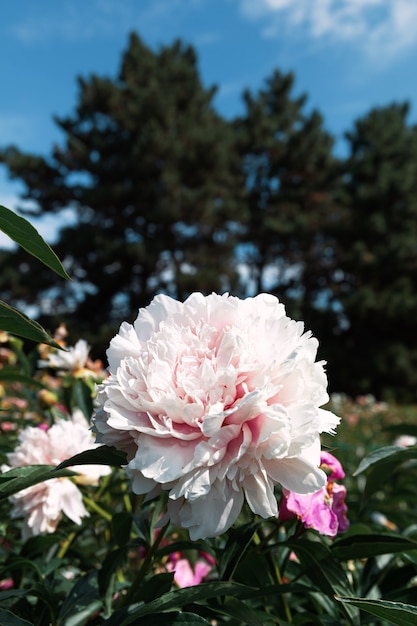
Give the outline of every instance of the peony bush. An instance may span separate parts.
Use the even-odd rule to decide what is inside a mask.
[[[8,304],[0,303],[3,321],[0,336],[0,624],[7,626],[102,626],[202,624],[240,626],[368,624],[374,626],[417,623],[417,553],[416,408],[378,402],[371,394],[353,400],[339,393],[328,397],[325,364],[316,360],[318,342],[300,322],[290,319],[278,299],[267,293],[243,300],[231,295],[193,293],[182,303],[161,294],[139,312],[134,324],[123,323],[110,344],[105,365],[91,357],[88,344],[80,337],[70,342],[64,324],[52,335]],[[65,278],[65,272],[49,248],[26,222],[0,209],[0,227]]]

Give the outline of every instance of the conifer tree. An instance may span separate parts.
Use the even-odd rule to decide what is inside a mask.
[[[417,391],[417,255],[417,127],[407,124],[408,104],[394,104],[381,108],[375,108],[356,122],[352,131],[347,134],[349,153],[345,163],[344,188],[347,217],[338,235],[339,245],[340,286],[339,297],[345,318],[345,328],[338,341],[339,350],[333,353],[337,386],[347,392],[374,394],[378,397],[391,394],[398,398],[415,400]]]
[[[306,112],[306,96],[294,97],[292,93],[294,82],[293,74],[283,74],[276,70],[257,94],[244,93],[245,114],[235,121],[238,148],[242,157],[247,189],[248,218],[244,250],[244,261],[249,270],[252,289],[256,292],[268,290],[285,302],[292,315],[301,319],[320,336],[329,329],[328,316],[334,317],[330,304],[332,294],[331,286],[335,269],[335,243],[332,239],[330,226],[336,218],[337,207],[333,198],[338,165],[332,154],[333,138],[323,129],[323,121],[318,111]]]
[[[26,187],[25,198],[35,202],[37,215],[57,214],[71,206],[76,216],[76,225],[62,227],[55,249],[73,279],[72,284],[62,284],[20,252],[3,255],[0,264],[14,269],[0,279],[0,292],[9,291],[20,303],[33,304],[40,308],[42,321],[50,326],[70,316],[79,333],[95,341],[101,335],[105,344],[112,329],[124,319],[132,319],[140,306],[146,306],[155,293],[163,292],[182,299],[195,290],[209,292],[234,288],[237,278],[233,260],[235,223],[242,210],[236,199],[237,190],[241,187],[241,177],[231,147],[231,134],[228,125],[215,111],[212,104],[215,88],[206,89],[201,85],[195,51],[179,42],[154,52],[145,45],[136,34],[132,34],[116,79],[94,75],[79,79],[79,99],[73,115],[55,120],[66,137],[63,145],[55,146],[50,157],[26,154],[14,147],[3,150],[0,157],[12,177],[22,180]]]

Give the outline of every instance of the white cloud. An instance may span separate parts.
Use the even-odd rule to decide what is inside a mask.
[[[325,41],[331,43],[347,42],[353,44],[362,50],[371,60],[386,61],[393,59],[400,53],[417,45],[417,0],[240,0],[241,9],[246,18],[269,21],[262,31],[265,37],[275,37],[285,29],[305,35],[314,41]]]

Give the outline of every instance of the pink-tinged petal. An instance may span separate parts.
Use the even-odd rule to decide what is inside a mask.
[[[82,495],[78,488],[73,483],[63,480],[65,481],[61,481],[59,498],[60,496],[60,507],[67,517],[73,521],[76,524],[80,525],[82,522],[82,518],[89,515],[83,504]]]
[[[291,458],[287,459],[279,459],[275,461],[270,461],[264,462],[265,467],[269,476],[276,482],[279,483],[288,490],[293,491],[299,494],[311,494],[325,486],[327,479],[326,475],[322,470],[301,458]]]
[[[278,512],[278,508],[272,485],[265,475],[260,473],[246,477],[244,487],[245,496],[249,506],[254,513],[264,518],[276,516]]]

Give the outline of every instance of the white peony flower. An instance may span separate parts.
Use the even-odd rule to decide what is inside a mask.
[[[24,517],[23,538],[42,533],[54,533],[63,513],[76,524],[81,524],[81,518],[89,515],[82,501],[82,495],[75,483],[95,485],[100,477],[111,472],[110,467],[99,465],[80,465],[72,468],[78,475],[72,478],[58,478],[49,480],[20,491],[10,498],[13,504],[12,517]],[[2,470],[35,464],[47,464],[56,465],[81,452],[98,446],[81,411],[76,410],[70,420],[60,420],[46,431],[35,427],[28,427],[19,434],[19,442],[15,450],[7,455],[8,466],[3,466]]]
[[[322,362],[315,362],[318,343],[309,333],[303,333],[303,324],[286,317],[284,306],[273,295],[263,294],[243,300],[226,294],[205,296],[195,292],[183,304],[163,295],[155,297],[149,306],[141,310],[134,324],[123,323],[107,349],[110,377],[98,387],[99,408],[94,419],[97,440],[128,452],[127,471],[136,494],[168,492],[168,515],[173,523],[188,529],[192,539],[216,536],[229,528],[237,518],[245,499],[253,512],[265,518],[278,515],[274,486],[278,483],[297,493],[313,493],[326,484],[326,474],[320,468],[320,432],[333,432],[340,419],[319,407],[328,401],[326,376]]]
[[[90,348],[85,340],[81,339],[76,342],[75,346],[67,348],[66,351],[62,350],[58,350],[55,352],[49,352],[47,359],[41,360],[38,361],[38,367],[48,367],[59,370],[73,372],[84,368],[88,358]]]

